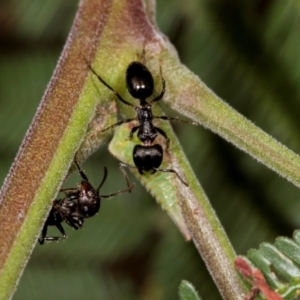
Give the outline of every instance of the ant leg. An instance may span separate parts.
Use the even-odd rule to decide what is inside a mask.
[[[135,185],[134,182],[132,185],[130,182],[127,174],[125,168],[127,167],[128,169],[129,165],[130,167],[132,166],[127,164],[123,163],[120,163],[120,166],[119,166],[124,178],[125,178],[126,184],[129,192],[131,192],[131,191]]]
[[[102,132],[106,131],[110,129],[112,129],[121,125],[125,123],[128,123],[132,121],[137,120],[136,116],[135,118],[131,118],[123,120],[120,121],[112,125],[107,127],[100,132]]]
[[[40,244],[42,245],[45,242],[43,241],[48,241],[50,242],[55,241],[59,241],[65,239],[66,239],[66,235],[64,230],[61,224],[59,223],[57,224],[56,225],[56,226],[59,230],[63,236],[62,237],[50,236],[46,237],[48,236],[43,236],[43,235],[42,233],[42,238],[41,240],[39,239]],[[45,233],[43,228],[43,233],[46,234],[47,230],[47,228]]]
[[[48,224],[46,221],[45,223],[42,230],[41,235],[41,236],[38,240],[38,242],[41,244],[39,245],[43,245],[45,240],[46,235],[47,235]]]
[[[120,168],[124,168],[123,169],[122,173],[124,171],[125,173],[125,168],[137,169],[140,175],[144,175],[143,169],[141,168],[139,168],[136,166],[124,163],[120,163]]]
[[[129,140],[132,140],[133,136],[133,135],[140,127],[140,125],[138,126],[133,127],[129,135]]]
[[[120,191],[116,192],[117,193],[112,193],[108,195],[99,195],[101,199],[102,198],[110,198],[115,196],[118,195],[122,194],[126,192],[131,192],[131,191],[135,185],[133,182],[130,187]]]
[[[127,173],[126,173],[125,168],[132,169],[138,169],[137,167],[126,163],[120,163],[120,168],[123,174],[126,174],[125,177],[125,178],[127,177],[128,179]]]
[[[153,116],[153,119],[160,119],[170,121],[174,121],[179,122],[186,123],[194,125],[200,125],[197,122],[186,120],[181,119],[177,117],[161,116]]]
[[[96,72],[89,64],[86,60],[86,62],[89,68],[96,77],[97,77],[99,81],[114,93],[120,101],[129,106],[133,107],[135,110],[136,106],[128,102],[121,97],[120,94],[104,81]]]
[[[161,128],[155,127],[154,127],[156,131],[160,133],[166,140],[166,145],[167,143],[166,147],[167,149],[169,148],[170,140],[167,135]]]
[[[179,175],[175,170],[171,169],[164,169],[152,168],[156,171],[164,172],[168,172],[175,173],[180,181],[186,186],[188,187],[188,183],[185,182]]]
[[[76,154],[74,160],[74,161],[79,173],[82,178],[83,179],[89,182],[89,181],[86,175],[79,165],[77,161]]]
[[[73,220],[72,217],[66,216],[65,215],[65,220],[67,224],[71,227],[76,230],[78,230],[78,229],[83,227],[83,219],[82,217],[78,218],[76,224]]]
[[[110,198],[117,195],[122,194],[126,192],[128,192],[130,193],[132,189],[133,189],[135,185],[133,182],[131,185],[127,174],[125,170],[125,167],[134,167],[132,166],[124,163],[120,163],[120,169],[123,174],[124,177],[126,181],[127,187],[126,189],[119,191],[115,193],[112,193],[108,195],[100,195],[100,198]]]
[[[165,81],[162,75],[162,70],[160,66],[160,71],[162,86],[162,90],[160,94],[154,98],[151,102],[151,104],[154,102],[161,100],[164,95],[165,91]]]

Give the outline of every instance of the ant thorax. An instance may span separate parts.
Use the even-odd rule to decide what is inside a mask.
[[[41,245],[46,241],[48,242],[59,241],[66,239],[66,233],[61,223],[65,221],[70,226],[76,230],[83,227],[84,219],[92,217],[99,212],[101,202],[101,198],[110,198],[114,196],[122,194],[126,192],[130,192],[134,186],[134,184],[130,184],[129,180],[125,172],[121,169],[122,172],[127,184],[127,188],[123,190],[107,195],[100,195],[99,192],[107,177],[107,169],[105,166],[103,178],[98,187],[94,188],[86,175],[79,165],[75,157],[74,162],[82,179],[80,186],[76,188],[69,188],[59,190],[65,194],[65,198],[54,200],[47,219],[43,227],[40,238],[38,240]],[[48,226],[56,226],[62,235],[63,236],[47,236]]]
[[[135,110],[137,115],[135,117],[122,120],[102,130],[105,131],[114,128],[126,123],[134,121],[138,121],[138,125],[132,127],[129,136],[131,140],[135,132],[137,132],[137,136],[142,143],[142,145],[136,145],[133,150],[133,156],[134,166],[126,163],[121,163],[122,167],[133,168],[138,170],[141,175],[148,171],[152,173],[161,172],[170,172],[176,174],[179,179],[187,186],[187,184],[174,169],[159,169],[163,159],[163,147],[157,143],[153,145],[156,140],[158,135],[162,136],[166,142],[166,148],[168,149],[170,140],[164,130],[158,127],[153,124],[153,119],[159,119],[169,121],[181,121],[180,119],[166,116],[157,116],[153,115],[152,108],[153,104],[161,100],[165,93],[166,84],[160,67],[161,81],[161,90],[159,94],[155,96],[154,93],[154,79],[149,69],[144,65],[137,61],[132,61],[127,68],[125,79],[127,89],[132,97],[139,100],[140,104],[138,107],[126,100],[111,86],[100,76],[96,72],[89,64],[88,67],[101,83],[113,92],[119,101]],[[148,100],[151,96],[152,100]]]

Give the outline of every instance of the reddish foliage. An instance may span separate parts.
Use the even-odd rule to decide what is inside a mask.
[[[277,293],[270,288],[262,273],[259,269],[255,268],[252,267],[244,258],[240,257],[239,257],[235,260],[235,264],[236,268],[243,277],[252,284],[253,287],[251,291],[244,300],[254,300],[257,295],[259,290],[268,300],[283,300],[283,298]]]

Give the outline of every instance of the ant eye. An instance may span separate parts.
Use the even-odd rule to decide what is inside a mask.
[[[149,97],[153,94],[154,87],[154,83],[152,75],[146,66],[138,62],[132,62],[128,67],[126,73],[126,85],[128,90],[132,97],[136,98],[137,99],[145,99]]]

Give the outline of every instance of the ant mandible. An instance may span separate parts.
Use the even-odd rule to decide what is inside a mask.
[[[61,192],[65,193],[66,198],[54,200],[52,207],[41,232],[41,236],[38,241],[42,245],[46,241],[59,241],[67,238],[63,226],[60,224],[64,221],[70,226],[76,230],[83,227],[84,219],[92,217],[99,212],[101,202],[101,198],[109,198],[127,192],[131,192],[135,184],[130,184],[126,172],[121,168],[122,172],[127,184],[127,188],[118,192],[107,195],[100,195],[99,192],[107,177],[107,168],[104,166],[104,173],[102,181],[96,189],[92,186],[88,178],[79,165],[75,157],[74,161],[82,180],[79,188],[72,188],[60,189]],[[63,237],[51,236],[47,236],[48,226],[56,226],[61,233]]]
[[[134,105],[123,99],[120,94],[107,83],[96,72],[88,63],[88,67],[97,78],[103,84],[114,93],[119,100],[126,105],[132,107],[137,113],[136,117],[122,120],[104,129],[103,131],[117,127],[125,123],[133,121],[138,121],[138,125],[132,128],[129,135],[129,139],[132,139],[134,133],[137,131],[137,136],[144,145],[136,145],[133,150],[133,158],[135,166],[123,163],[121,163],[121,166],[131,168],[136,168],[142,176],[147,171],[154,173],[158,171],[165,172],[171,172],[176,174],[183,184],[188,185],[179,175],[174,169],[160,169],[163,157],[163,148],[158,144],[152,145],[158,134],[162,135],[166,139],[167,150],[169,146],[170,140],[165,132],[161,128],[154,126],[153,119],[160,119],[170,121],[188,122],[175,117],[163,116],[155,116],[152,112],[152,104],[162,99],[165,93],[165,81],[160,70],[162,89],[159,95],[155,97],[151,101],[147,102],[146,99],[153,95],[154,87],[154,82],[152,74],[146,66],[137,61],[133,61],[129,65],[126,71],[126,86],[132,97],[139,100],[140,106]]]

